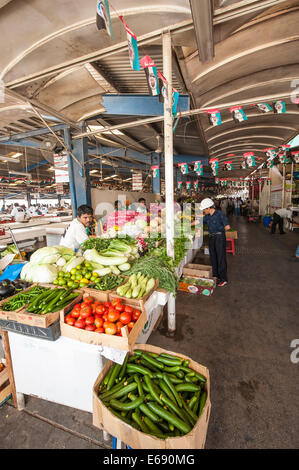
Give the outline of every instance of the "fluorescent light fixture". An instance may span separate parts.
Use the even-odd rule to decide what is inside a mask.
[[[18,152],[17,153],[9,154],[8,156],[11,158],[17,158],[23,155],[22,153]]]
[[[54,167],[50,167],[49,169],[48,167],[48,171],[55,171],[55,168]]]
[[[25,176],[29,178],[30,178],[33,176],[29,173],[17,171],[11,170],[8,172],[11,174],[15,174]]]
[[[122,132],[116,129],[112,131],[108,130],[104,130],[104,126],[99,125],[95,126],[92,125],[88,126],[91,130],[92,131],[98,131],[99,134],[121,135],[125,135]]]
[[[124,181],[125,182],[131,180],[132,180],[132,178],[128,178],[122,181]]]
[[[91,170],[90,173],[91,174],[97,173],[99,171],[97,170]]]
[[[6,156],[0,156],[0,161],[3,161],[4,163],[9,162],[18,163],[20,162],[19,159]]]

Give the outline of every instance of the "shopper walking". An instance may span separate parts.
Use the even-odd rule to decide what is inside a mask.
[[[273,219],[271,229],[271,234],[274,234],[276,231],[276,226],[278,223],[280,234],[285,234],[284,230],[283,229],[283,219],[286,218],[291,218],[292,214],[292,212],[290,210],[283,208],[276,210],[273,215]]]
[[[235,215],[238,216],[240,215],[240,211],[241,205],[242,203],[240,198],[237,198],[234,205],[235,207]]]
[[[213,273],[213,276],[217,278],[219,287],[227,285],[227,272],[226,249],[226,240],[225,231],[229,230],[230,226],[227,218],[223,212],[215,209],[214,202],[209,198],[204,198],[200,205],[200,209],[204,211],[203,223],[207,224],[209,232],[209,250]]]

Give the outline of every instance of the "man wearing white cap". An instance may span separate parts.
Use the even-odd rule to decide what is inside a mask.
[[[227,273],[226,250],[226,240],[225,231],[229,230],[230,226],[226,215],[220,210],[216,210],[213,200],[209,198],[206,198],[201,201],[200,208],[204,212],[203,223],[207,224],[209,232],[209,250],[213,273],[213,276],[219,280],[218,285],[221,287],[227,285]]]

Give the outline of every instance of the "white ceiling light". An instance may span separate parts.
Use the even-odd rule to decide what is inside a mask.
[[[128,178],[122,181],[124,181],[125,182],[131,180],[132,180],[132,178]]]
[[[97,173],[99,171],[97,170],[91,170],[90,173],[91,174]]]
[[[25,176],[29,178],[30,178],[33,176],[29,173],[23,172],[11,170],[9,170],[9,173],[12,174],[16,174]]]

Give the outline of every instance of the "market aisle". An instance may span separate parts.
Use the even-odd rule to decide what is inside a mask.
[[[299,364],[293,364],[290,359],[291,349],[290,344],[293,339],[298,338],[299,327],[298,304],[299,262],[290,261],[299,242],[299,232],[271,236],[262,224],[249,224],[245,219],[233,217],[230,221],[233,228],[237,228],[239,235],[236,257],[228,254],[229,285],[224,288],[218,288],[211,297],[197,296],[179,292],[177,304],[177,337],[173,340],[165,337],[158,331],[151,335],[150,343],[186,354],[209,368],[211,376],[211,395],[212,409],[206,444],[206,448],[297,448],[298,444],[299,405],[298,401],[299,379]],[[203,260],[208,264],[209,257],[203,255],[196,261]]]

